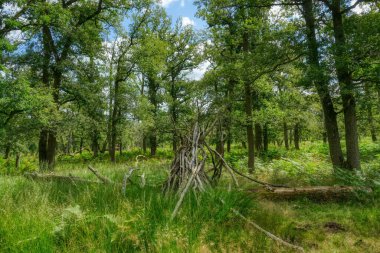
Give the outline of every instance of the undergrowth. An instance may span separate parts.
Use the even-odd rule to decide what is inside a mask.
[[[23,172],[37,170],[35,157],[24,156],[19,170],[12,167],[13,160],[0,160],[0,217],[0,252],[289,252],[289,249],[281,247],[230,212],[234,208],[264,228],[291,243],[303,246],[309,252],[375,252],[380,246],[378,239],[380,235],[380,174],[380,144],[364,142],[362,146],[362,171],[353,173],[337,170],[333,172],[326,153],[326,147],[321,143],[305,143],[301,151],[280,149],[260,154],[256,162],[256,170],[252,176],[268,182],[286,184],[291,186],[314,185],[349,185],[372,188],[371,194],[358,191],[356,197],[348,200],[316,202],[306,199],[275,202],[256,198],[255,194],[247,194],[246,189],[258,187],[239,177],[240,189],[234,189],[227,172],[216,187],[202,194],[190,192],[186,197],[180,212],[174,220],[169,219],[178,199],[176,195],[163,196],[162,185],[167,177],[171,158],[170,150],[164,150],[155,158],[146,157],[136,162],[136,156],[142,153],[136,149],[118,156],[118,163],[113,165],[107,162],[107,153],[95,159],[87,152],[59,158],[56,174],[70,174],[93,180],[97,178],[86,168],[90,163],[100,172],[116,182],[122,182],[123,177],[130,167],[140,168],[131,177],[132,183],[128,184],[126,192],[122,193],[120,188],[101,185],[72,184],[52,182],[32,182],[20,176]],[[233,147],[232,152],[226,154],[226,160],[237,169],[246,174],[246,151]],[[331,224],[338,228],[332,229]]]

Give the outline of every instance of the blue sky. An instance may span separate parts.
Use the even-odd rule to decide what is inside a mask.
[[[183,23],[188,24],[193,24],[195,29],[201,29],[206,28],[206,23],[202,20],[196,17],[195,17],[197,10],[196,6],[194,5],[193,0],[161,0],[161,4],[166,10],[169,16],[171,16],[174,22],[179,18],[182,18]]]

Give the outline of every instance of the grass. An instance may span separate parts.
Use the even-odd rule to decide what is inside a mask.
[[[379,175],[380,167],[380,145],[362,141],[363,173],[351,175],[345,173],[333,175],[322,143],[305,143],[301,151],[288,151],[279,149],[256,160],[257,169],[254,176],[268,181],[293,185],[326,185],[341,184],[370,185],[376,190],[373,195],[359,195],[354,199],[342,201],[316,202],[305,199],[290,201],[272,201],[259,199],[243,190],[227,190],[230,180],[226,174],[217,187],[203,194],[188,194],[177,217],[171,222],[170,217],[177,200],[176,196],[162,196],[161,186],[167,176],[167,169],[170,164],[170,152],[163,150],[158,158],[152,158],[138,163],[139,170],[131,177],[134,184],[129,184],[125,196],[119,188],[100,185],[78,185],[52,182],[46,183],[29,181],[21,176],[22,171],[1,167],[3,174],[0,178],[0,252],[290,252],[287,248],[278,245],[234,215],[229,209],[233,207],[266,229],[292,243],[303,246],[309,252],[378,252],[380,231]],[[86,154],[60,158],[55,174],[71,174],[94,180],[94,175],[85,168],[90,162],[99,172],[120,183],[129,166],[135,166],[135,156],[139,154],[136,150],[119,157],[120,163],[111,165],[102,158],[94,160]],[[244,165],[246,161],[245,151],[235,148],[232,153],[226,155],[226,159],[239,170],[246,171]],[[249,182],[239,179],[243,189],[254,187]],[[332,222],[337,223],[342,229],[331,229],[327,225]],[[140,186],[140,177],[143,173],[147,181],[144,187]],[[24,161],[31,168],[32,160]],[[225,200],[224,206],[220,201],[221,198]],[[0,160],[0,165],[6,163]]]

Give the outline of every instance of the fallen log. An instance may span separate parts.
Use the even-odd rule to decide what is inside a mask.
[[[344,186],[310,186],[308,187],[303,187],[285,188],[281,187],[271,188],[266,187],[266,188],[255,189],[249,191],[256,193],[265,198],[274,199],[287,200],[305,197],[307,198],[321,200],[336,199],[340,199],[352,197],[361,192],[364,193],[371,193],[373,189],[366,187]]]
[[[102,184],[102,182],[98,181],[84,179],[80,177],[76,177],[71,175],[68,176],[51,174],[41,174],[34,172],[28,172],[23,174],[27,179],[38,181],[53,181],[65,183],[87,183]]]

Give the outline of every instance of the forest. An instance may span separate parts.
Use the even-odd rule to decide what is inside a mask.
[[[0,252],[343,252],[380,252],[380,0],[370,0],[0,0]]]

